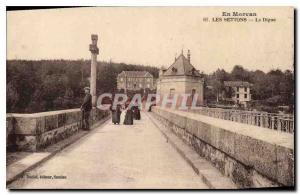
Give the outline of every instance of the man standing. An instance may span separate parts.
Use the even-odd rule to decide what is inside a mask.
[[[84,130],[88,130],[90,129],[89,124],[90,111],[92,110],[92,97],[90,93],[90,89],[89,87],[85,87],[84,89],[85,93],[86,94],[84,98],[83,103],[81,106],[82,116],[82,122],[83,120],[82,129]]]

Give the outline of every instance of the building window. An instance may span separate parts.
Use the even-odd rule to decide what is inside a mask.
[[[196,89],[192,89],[192,93],[191,91],[192,96],[194,96],[196,92]]]
[[[139,87],[142,88],[142,84],[140,82]]]
[[[150,82],[150,78],[148,78],[147,81]]]
[[[121,78],[120,81],[123,82],[123,78]]]
[[[136,84],[134,84],[133,87],[136,88]]]
[[[150,88],[150,84],[147,84],[147,87]]]
[[[171,89],[170,90],[169,96],[172,97],[173,97],[175,93],[175,89],[173,88]]]
[[[196,90],[197,89],[192,89],[191,96],[191,101],[193,102],[195,96]]]
[[[239,87],[237,87],[237,92],[239,92]]]
[[[244,87],[244,91],[247,92],[247,87]]]
[[[246,99],[247,98],[247,94],[244,94],[244,98]]]
[[[236,94],[236,98],[238,99],[239,98],[239,94]]]

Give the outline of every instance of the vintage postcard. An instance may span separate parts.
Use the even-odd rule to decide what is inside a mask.
[[[27,9],[7,7],[6,118],[6,183],[7,189],[232,189],[284,189],[295,190],[295,158],[294,154],[295,110],[295,43],[295,11],[293,7],[87,7]]]

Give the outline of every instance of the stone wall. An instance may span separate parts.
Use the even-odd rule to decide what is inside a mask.
[[[153,107],[152,110],[156,118],[169,129],[171,130],[186,143],[190,145],[201,156],[208,160],[226,176],[230,177],[240,188],[252,188],[286,186],[294,186],[294,138],[292,134],[281,132],[259,127],[224,120],[187,112],[157,107]]]
[[[191,94],[193,89],[194,89],[196,94],[198,94],[198,98],[197,103],[201,105],[203,105],[204,96],[203,91],[203,86],[204,88],[203,82],[203,78],[194,77],[188,76],[171,76],[167,77],[168,76],[161,78],[162,79],[158,81],[157,86],[157,93],[160,95],[169,96],[170,94],[170,90],[174,88],[174,94],[180,95],[178,99],[181,99],[182,95],[185,94]],[[181,100],[179,100],[177,105],[180,105]]]
[[[80,128],[82,123],[81,118],[81,113],[80,109],[72,109],[68,110],[64,110],[47,112],[36,113],[32,114],[7,114],[6,121],[7,149],[17,151],[38,151],[50,145],[66,138],[76,133]],[[109,111],[102,111],[94,108],[91,112],[90,121],[90,125],[91,125],[104,118],[109,115]]]

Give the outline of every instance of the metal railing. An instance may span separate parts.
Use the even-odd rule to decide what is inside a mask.
[[[202,107],[202,108],[194,110],[193,109],[189,110],[191,112],[200,114],[216,118],[233,121],[261,127],[290,133],[294,133],[294,115],[288,114],[279,114],[263,112],[238,110],[228,109],[214,108]]]

